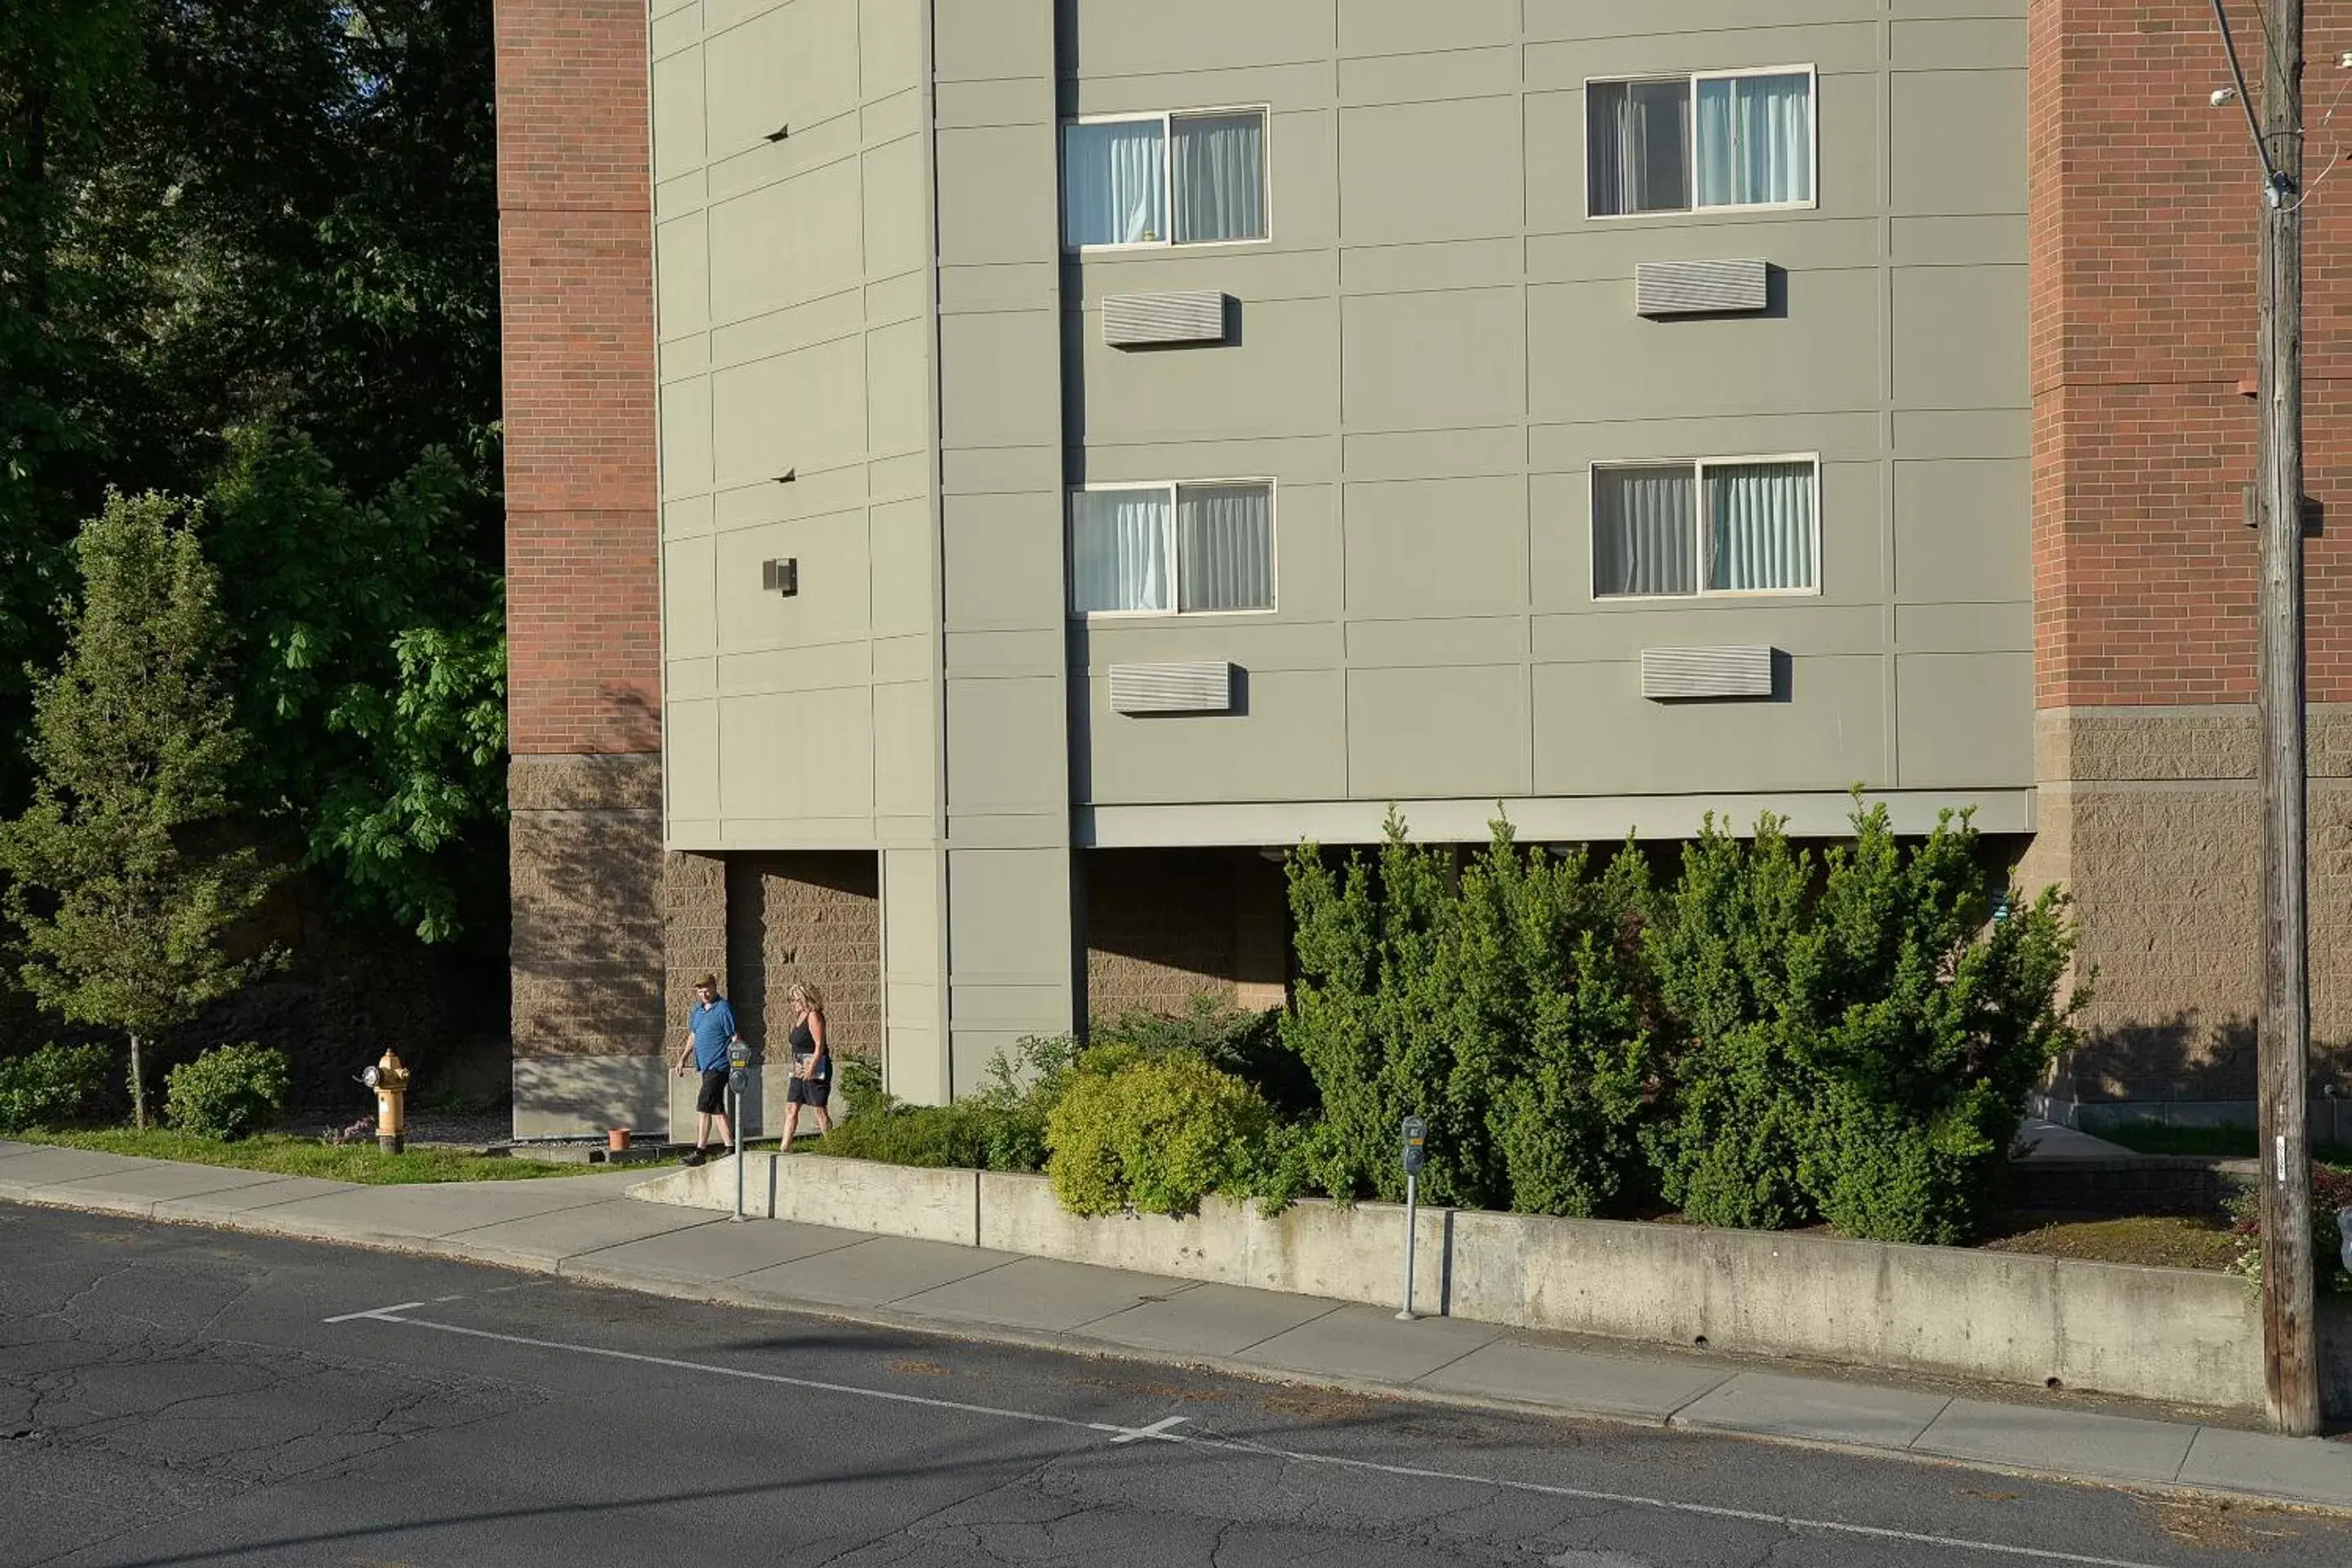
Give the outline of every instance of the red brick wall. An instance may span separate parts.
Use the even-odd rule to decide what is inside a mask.
[[[658,531],[646,5],[643,0],[496,0],[511,743],[516,754],[653,752],[659,746]]]
[[[2036,0],[2030,9],[2034,526],[2039,707],[2244,703],[2253,696],[2255,538],[2242,524],[2242,487],[2252,478],[2255,405],[2238,387],[2256,368],[2255,228],[2261,179],[2242,110],[2212,108],[2207,95],[2230,79],[2207,0]],[[2308,552],[2312,700],[2352,701],[2352,389],[2344,333],[2352,324],[2352,267],[2344,257],[2352,171],[2320,187],[2306,209],[2308,491],[2338,513]],[[2308,22],[2311,173],[2335,147],[2352,146],[2352,102],[2324,130],[2317,121],[2347,77],[2333,65],[2337,44],[2352,41],[2352,0],[2315,0]],[[2257,93],[2263,38],[2256,5],[2234,7],[2240,47]]]

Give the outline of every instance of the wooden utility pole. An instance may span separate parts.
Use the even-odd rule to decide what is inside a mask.
[[[2259,518],[2260,526],[2259,783],[2263,819],[2263,996],[2257,1036],[2262,1166],[2263,1293],[2267,1410],[2276,1430],[2299,1436],[2317,1432],[2320,1417],[2306,1100],[2309,1046],[2303,466],[2302,277],[2304,0],[2257,0],[2270,7],[2259,134],[2266,156],[2260,234]]]

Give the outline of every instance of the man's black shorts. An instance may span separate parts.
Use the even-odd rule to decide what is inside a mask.
[[[724,1114],[726,1110],[726,1098],[730,1073],[727,1068],[703,1070],[697,1102],[697,1112],[703,1114]]]

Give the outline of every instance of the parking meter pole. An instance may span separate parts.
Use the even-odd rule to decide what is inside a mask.
[[[730,1120],[730,1128],[733,1137],[733,1150],[736,1176],[735,1203],[731,1221],[741,1222],[745,1220],[745,1163],[743,1156],[742,1098],[739,1089],[732,1095],[734,1114]]]
[[[1408,1173],[1407,1180],[1403,1291],[1403,1308],[1395,1315],[1399,1321],[1415,1321],[1416,1315],[1412,1309],[1415,1266],[1415,1246],[1417,1228],[1417,1174]]]
[[[745,1222],[745,1161],[743,1157],[743,1100],[749,1079],[750,1052],[740,1039],[730,1043],[729,1085],[731,1115],[730,1121],[736,1180],[734,1210],[730,1217],[731,1222]]]
[[[1403,1303],[1396,1316],[1399,1321],[1411,1321],[1417,1317],[1412,1309],[1415,1267],[1415,1246],[1417,1236],[1417,1177],[1425,1159],[1426,1121],[1421,1118],[1408,1115],[1402,1123],[1401,1162],[1407,1179],[1405,1230]]]

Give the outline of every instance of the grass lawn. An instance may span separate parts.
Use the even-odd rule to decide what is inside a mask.
[[[2238,1126],[2191,1127],[2141,1121],[2098,1131],[2095,1136],[2141,1153],[2255,1158],[2257,1135],[2253,1128]],[[2352,1144],[2323,1143],[2313,1145],[2312,1156],[2324,1163],[2352,1166]]]
[[[207,1164],[367,1184],[404,1184],[470,1181],[527,1180],[599,1173],[609,1169],[602,1165],[471,1156],[443,1150],[414,1149],[394,1157],[380,1154],[373,1140],[337,1146],[309,1138],[270,1133],[226,1142],[167,1130],[110,1129],[59,1132],[34,1131],[10,1135],[17,1140],[152,1159]]]
[[[1985,1249],[2088,1260],[2216,1270],[2226,1268],[2237,1252],[2226,1222],[2216,1216],[2170,1216],[2083,1217],[2019,1214],[1981,1242]]]

